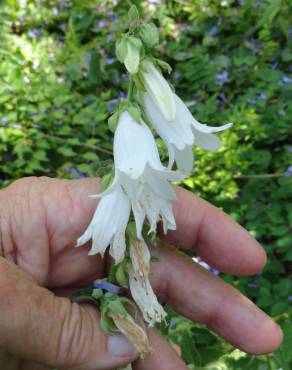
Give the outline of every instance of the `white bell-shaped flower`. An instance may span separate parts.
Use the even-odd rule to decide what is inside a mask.
[[[125,240],[125,230],[127,226],[130,214],[131,207],[129,199],[119,184],[117,182],[113,187],[110,193],[102,195],[92,220],[83,235],[77,240],[77,246],[80,246],[92,239],[92,247],[89,253],[91,255],[99,253],[103,254],[108,246],[111,245],[110,250],[111,255],[117,263],[121,262],[123,260],[126,247]]]
[[[114,151],[115,169],[116,173],[113,187],[117,183],[121,184],[126,193],[130,199],[135,219],[138,237],[142,239],[142,227],[146,216],[151,226],[151,231],[155,231],[157,222],[162,219],[164,224],[164,229],[165,233],[169,229],[175,229],[176,225],[172,210],[172,202],[175,198],[176,194],[169,181],[177,181],[183,179],[182,175],[168,169],[162,165],[153,135],[150,128],[142,121],[138,124],[126,110],[120,116],[114,139]]]
[[[153,63],[149,61],[144,61],[141,70],[142,79],[144,83],[144,86],[149,96],[152,100],[157,106],[165,120],[171,121],[175,119],[176,113],[176,106],[174,98],[173,93],[168,83],[159,70],[155,67]]]
[[[220,127],[210,127],[197,121],[183,102],[177,95],[173,93],[176,107],[176,113],[173,121],[167,120],[161,112],[158,106],[153,100],[150,94],[146,92],[144,95],[144,106],[146,115],[159,135],[164,141],[168,147],[169,155],[169,168],[171,168],[175,160],[180,172],[187,174],[193,169],[193,154],[192,147],[194,145],[206,150],[214,150],[220,147],[221,143],[220,139],[214,133],[225,130],[231,127],[232,123],[229,123]]]

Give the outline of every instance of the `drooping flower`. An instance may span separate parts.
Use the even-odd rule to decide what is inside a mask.
[[[109,335],[113,334],[118,331],[125,335],[134,346],[143,359],[152,349],[150,346],[145,327],[142,323],[138,322],[138,307],[130,300],[125,297],[115,295],[108,293],[102,297],[100,304],[100,309],[101,319],[100,324],[103,330]]]
[[[176,118],[176,106],[173,93],[168,83],[158,69],[154,65],[152,62],[146,60],[142,63],[141,74],[144,86],[149,96],[152,100],[157,106],[165,120],[172,121]]]
[[[220,147],[221,143],[220,139],[214,133],[228,129],[233,124],[229,123],[220,127],[211,127],[197,121],[183,102],[176,94],[172,93],[175,101],[176,109],[175,119],[172,121],[165,119],[158,106],[152,98],[149,93],[145,93],[143,102],[146,115],[157,132],[167,145],[169,153],[169,167],[170,169],[175,161],[181,172],[187,174],[192,170],[193,164],[193,153],[192,148],[194,145],[206,150],[214,150]]]
[[[131,267],[130,266],[128,271],[129,277],[129,283],[132,296],[134,300],[142,312],[144,319],[150,326],[154,326],[155,323],[163,321],[166,316],[166,313],[163,308],[158,301],[156,296],[150,284],[148,277],[141,277],[140,274]]]
[[[142,359],[149,353],[152,352],[146,332],[140,327],[130,315],[120,315],[116,313],[110,312],[109,311],[108,315],[112,320],[121,333],[125,335],[130,341],[134,346],[139,353]]]
[[[142,239],[142,226],[146,217],[150,224],[150,231],[155,231],[158,220],[162,220],[165,232],[169,229],[175,229],[176,225],[172,210],[172,202],[175,198],[176,194],[169,181],[177,181],[183,179],[182,175],[168,169],[162,165],[156,145],[155,140],[149,127],[141,120],[141,123],[136,122],[128,112],[124,111],[120,116],[114,139],[115,178],[113,184],[107,191],[108,192],[117,185],[122,187],[129,198],[135,219],[137,232],[137,236]]]
[[[125,231],[129,219],[131,207],[130,202],[127,196],[120,185],[117,182],[113,187],[110,193],[102,195],[92,220],[83,235],[77,240],[77,246],[80,246],[92,239],[92,247],[89,253],[91,255],[99,253],[103,254],[108,246],[110,245],[110,254],[118,264],[123,259],[126,247],[125,238]]]
[[[162,322],[166,316],[166,313],[158,301],[149,281],[150,259],[150,253],[144,240],[130,240],[130,248],[129,248],[131,260],[131,265],[128,266],[129,282],[131,293],[133,298],[143,314],[144,319],[150,326],[154,326],[156,322]]]

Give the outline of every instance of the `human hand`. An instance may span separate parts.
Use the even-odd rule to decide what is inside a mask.
[[[98,256],[88,256],[89,247],[74,248],[76,241],[88,224],[96,207],[96,202],[87,195],[99,192],[96,179],[74,180],[59,180],[44,178],[26,178],[18,181],[0,192],[0,226],[1,234],[0,257],[0,349],[13,355],[43,365],[23,364],[21,369],[42,370],[51,367],[79,370],[111,369],[136,359],[137,355],[129,343],[122,335],[107,337],[99,327],[99,316],[96,308],[86,304],[71,303],[66,297],[74,290],[89,285],[97,278],[105,277],[107,264]],[[189,258],[181,254],[173,247],[161,245],[154,250],[160,259],[151,266],[151,282],[157,295],[165,302],[169,303],[176,311],[194,321],[207,324],[210,328],[244,351],[255,354],[271,352],[278,347],[282,339],[281,329],[252,303],[233,288],[200,267]],[[222,272],[239,275],[254,274],[262,269],[265,263],[265,255],[261,247],[247,232],[219,210],[184,190],[178,189],[174,210],[177,222],[177,230],[167,234],[164,241],[186,249],[192,249],[208,263]],[[177,354],[154,329],[149,334],[154,353],[142,360],[137,360],[133,366],[135,370],[182,370],[186,368]]]

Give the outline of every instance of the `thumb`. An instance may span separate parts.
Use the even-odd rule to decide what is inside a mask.
[[[138,355],[129,341],[121,334],[106,336],[99,326],[99,314],[95,307],[88,305],[80,305],[76,303],[71,303],[68,299],[56,297],[48,290],[39,286],[31,277],[19,269],[12,263],[0,257],[0,351],[7,352],[19,357],[40,363],[55,368],[77,370],[104,370],[122,366],[136,359]]]

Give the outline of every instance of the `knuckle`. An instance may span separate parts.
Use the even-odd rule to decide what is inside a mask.
[[[62,299],[63,301],[61,311],[59,309],[59,320],[60,324],[57,332],[55,336],[55,345],[50,350],[51,354],[50,355],[54,360],[54,366],[58,368],[81,368],[88,360],[94,343],[96,343],[96,334],[97,330],[96,325],[96,319],[84,305],[80,305],[76,303],[71,303],[67,299]],[[101,349],[106,347],[99,342],[100,346],[94,346],[94,351],[97,356]]]

